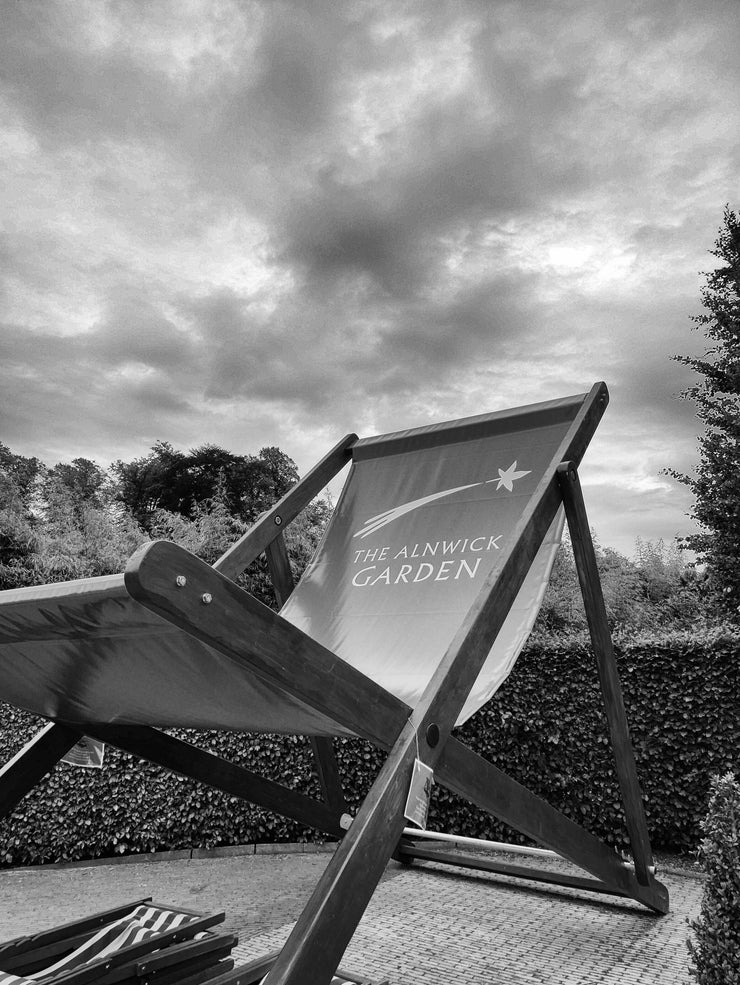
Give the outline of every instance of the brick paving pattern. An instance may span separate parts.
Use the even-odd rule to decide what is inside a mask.
[[[453,983],[524,985],[589,985],[596,982],[606,985],[679,985],[690,982],[686,952],[687,920],[699,913],[703,882],[694,875],[661,874],[671,894],[671,913],[657,918],[637,904],[562,888],[528,885],[505,877],[445,869],[426,863],[405,867],[391,863],[341,964],[376,977],[388,977],[393,985],[439,985]],[[281,945],[329,859],[328,853],[240,854],[111,865],[65,866],[0,871],[0,940],[36,930],[141,896],[207,911],[226,910],[225,929],[238,933],[241,942],[235,953],[242,961]]]

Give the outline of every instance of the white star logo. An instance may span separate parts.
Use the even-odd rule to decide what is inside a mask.
[[[517,471],[517,461],[513,461],[515,462],[505,471],[498,469],[498,480],[494,479],[487,481],[492,482],[497,481],[496,490],[500,490],[503,487],[509,491],[513,491],[513,482],[529,474],[531,470],[525,471]]]
[[[354,533],[352,537],[359,537],[364,538],[390,523],[409,513],[443,498],[478,486],[495,482],[497,492],[502,486],[511,492],[513,488],[513,482],[529,474],[531,470],[523,471],[517,471],[517,460],[505,471],[498,469],[498,479],[492,479],[443,490],[402,504],[370,518],[365,523],[361,529]]]

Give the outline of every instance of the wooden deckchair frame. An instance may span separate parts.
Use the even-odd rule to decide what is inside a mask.
[[[655,878],[645,815],[577,468],[609,400],[605,384],[597,384],[586,395],[509,540],[416,706],[410,707],[239,588],[233,580],[264,550],[280,601],[285,601],[292,587],[282,530],[350,460],[356,435],[348,435],[211,567],[172,543],[145,544],[130,560],[124,579],[130,595],[153,612],[354,733],[388,750],[387,759],[267,978],[268,985],[323,985],[330,980],[387,864],[401,842],[404,806],[414,759],[419,753],[439,782],[592,874],[592,881],[563,876],[557,882],[631,897],[658,913],[668,912],[668,892]],[[561,503],[565,509],[595,654],[634,860],[631,866],[601,841],[454,738],[450,732]],[[56,722],[41,734],[37,742],[0,771],[0,816],[31,788],[84,733],[339,837],[344,801],[330,739],[313,740],[324,799],[322,804],[148,727],[92,724],[83,728]],[[486,867],[517,876],[516,867],[492,863]],[[401,855],[423,857],[423,851],[401,847]]]

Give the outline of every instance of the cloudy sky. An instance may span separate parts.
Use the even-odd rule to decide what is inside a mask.
[[[172,0],[0,0],[0,126],[2,221],[0,240],[0,438],[15,451],[52,463],[83,455],[106,464],[144,454],[158,438],[185,449],[211,441],[242,455],[276,443],[305,470],[346,431],[368,434],[581,392],[601,378],[611,387],[611,406],[581,468],[593,525],[602,542],[631,555],[636,537],[654,540],[690,531],[690,496],[660,471],[692,468],[698,429],[692,405],[674,398],[693,376],[669,357],[703,350],[703,337],[690,328],[726,202],[738,208],[740,3],[651,0],[616,5],[606,0],[395,2]]]

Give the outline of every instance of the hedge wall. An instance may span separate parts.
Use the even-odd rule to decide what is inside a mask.
[[[312,840],[322,835],[109,748],[103,770],[83,770],[61,764],[0,823],[0,865],[17,865],[226,844]],[[698,847],[711,775],[740,769],[740,635],[727,629],[707,633],[628,641],[617,645],[618,660],[654,847],[678,852]],[[585,641],[531,640],[499,694],[460,730],[461,739],[598,835],[623,848],[627,843],[593,657]],[[317,792],[308,745],[302,738],[185,731],[176,733],[209,750],[307,792]],[[436,787],[429,827],[475,836],[523,841],[523,837],[441,789]],[[357,805],[380,765],[381,755],[357,739],[335,741],[349,802]],[[42,724],[25,713],[0,703],[0,763],[7,761]]]

